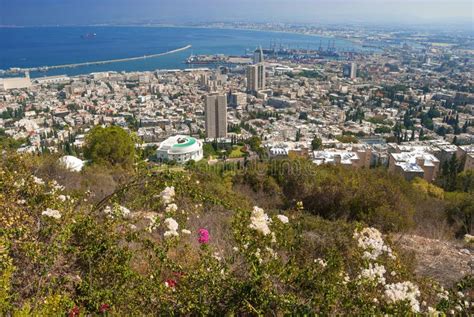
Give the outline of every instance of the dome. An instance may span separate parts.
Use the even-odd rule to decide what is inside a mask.
[[[169,138],[163,142],[160,146],[159,150],[166,150],[170,154],[183,154],[192,152],[200,150],[201,146],[202,146],[198,140],[192,137],[188,136],[179,135],[175,136]]]
[[[157,158],[163,160],[173,160],[179,163],[184,163],[190,160],[198,161],[203,158],[203,148],[202,142],[193,137],[184,135],[178,135],[170,137],[161,143],[157,151]]]

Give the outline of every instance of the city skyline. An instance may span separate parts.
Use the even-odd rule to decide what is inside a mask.
[[[237,2],[210,0],[202,1],[198,7],[192,0],[134,0],[110,0],[73,2],[66,0],[45,0],[40,3],[32,0],[9,1],[0,0],[0,25],[7,26],[55,25],[128,24],[140,24],[171,23],[175,24],[229,21],[300,23],[321,23],[325,24],[340,23],[396,24],[419,25],[427,24],[436,25],[448,23],[462,25],[472,30],[473,5],[471,1],[461,0],[450,1],[442,0],[429,1],[425,0],[404,1],[382,0],[352,0],[348,1],[308,0],[285,1],[275,0],[264,0],[257,3],[247,0],[241,0]]]

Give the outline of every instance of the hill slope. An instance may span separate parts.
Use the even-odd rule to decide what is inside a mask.
[[[466,276],[447,291],[436,281],[418,276],[413,271],[415,262],[378,230],[344,216],[323,219],[299,201],[289,199],[288,177],[283,187],[277,178],[258,179],[259,175],[207,171],[202,169],[182,170],[149,170],[121,171],[92,167],[81,174],[68,173],[40,158],[4,154],[0,169],[0,201],[1,219],[0,253],[2,273],[0,281],[0,310],[4,316],[14,313],[28,315],[86,314],[147,315],[222,315],[231,313],[241,315],[282,314],[369,315],[444,312],[472,312],[472,276]],[[352,185],[353,190],[343,193],[337,191],[341,184],[332,192],[345,202],[339,206],[364,214],[355,203],[365,196]],[[389,229],[398,227],[380,222],[393,218],[385,208],[373,208],[370,217],[354,219],[377,223]],[[235,189],[249,187],[248,177],[254,177],[253,186],[262,186],[266,194],[247,195],[245,191]],[[324,181],[313,186],[333,185],[330,169]],[[335,174],[355,181],[361,174],[346,175],[339,171]],[[267,200],[265,210],[258,206],[259,197]],[[310,202],[312,190],[302,196]],[[276,197],[273,204],[268,197]]]

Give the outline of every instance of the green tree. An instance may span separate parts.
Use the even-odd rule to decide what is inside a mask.
[[[261,140],[258,136],[254,136],[247,140],[247,141],[252,151],[256,152],[260,149],[261,145]]]
[[[336,137],[336,139],[342,143],[358,143],[358,139],[355,136],[351,135],[341,135]]]
[[[389,133],[393,130],[388,126],[385,125],[378,127],[374,129],[374,132],[377,133]]]
[[[312,150],[314,151],[318,150],[322,148],[322,142],[321,138],[320,138],[316,136],[315,136],[313,140],[312,141],[311,146],[312,144]]]
[[[470,169],[472,170],[467,170],[458,174],[457,176],[456,183],[456,190],[466,192],[473,193],[474,191],[474,170]]]
[[[447,191],[454,191],[456,188],[457,180],[457,176],[459,172],[460,163],[455,154],[450,159],[445,161],[442,166],[440,175],[437,181],[442,188]]]
[[[108,127],[104,128],[100,126],[96,126],[90,131],[86,137],[84,149],[84,157],[96,164],[103,164],[116,166],[129,167],[134,163],[136,154],[135,149],[135,143],[131,135],[121,128],[116,126]]]
[[[467,233],[472,234],[474,231],[474,195],[471,193],[453,192],[447,194],[447,199],[449,203],[446,209],[449,221],[453,224],[458,228],[457,234],[461,236]]]

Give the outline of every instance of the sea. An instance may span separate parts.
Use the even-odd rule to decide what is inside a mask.
[[[73,68],[54,69],[46,72],[35,72],[30,74],[31,78],[66,74],[70,76],[106,71],[146,71],[191,68],[185,61],[190,55],[211,54],[244,55],[254,51],[258,47],[268,48],[272,45],[277,47],[317,49],[322,45],[325,49],[332,41],[337,50],[356,51],[364,49],[348,40],[309,35],[277,32],[246,30],[179,27],[118,27],[114,26],[96,27],[32,27],[0,28],[0,70],[7,70],[11,68],[26,68],[70,64],[136,57],[157,54],[177,49],[192,44],[190,49],[167,55],[154,58],[109,64],[84,66]]]

